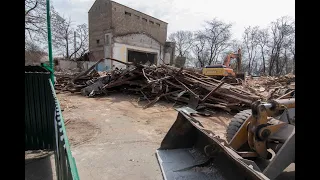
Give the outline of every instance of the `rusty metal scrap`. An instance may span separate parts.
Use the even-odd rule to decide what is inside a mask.
[[[246,107],[250,107],[251,103],[256,100],[260,99],[260,97],[250,92],[229,84],[203,75],[197,72],[186,69],[173,67],[168,65],[148,66],[140,64],[124,63],[128,67],[125,69],[116,69],[105,73],[104,76],[96,76],[95,72],[88,72],[83,73],[75,79],[69,80],[68,87],[66,90],[77,92],[82,91],[82,94],[88,96],[95,96],[101,94],[109,94],[117,91],[129,93],[140,94],[141,98],[149,102],[143,107],[145,108],[149,107],[161,99],[164,99],[177,102],[177,103],[190,104],[196,108],[201,105],[202,107],[223,109],[228,111],[235,110],[241,110]]]

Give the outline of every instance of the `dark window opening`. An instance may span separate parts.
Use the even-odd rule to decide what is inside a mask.
[[[96,43],[99,44],[99,39],[98,40],[97,38]]]
[[[105,35],[105,45],[109,45],[110,44],[109,35]]]
[[[131,16],[131,13],[125,11],[125,15]]]
[[[155,24],[160,27],[160,24],[158,23]]]
[[[152,64],[156,64],[157,60],[156,62],[157,54],[155,53],[140,52],[138,51],[128,50],[128,62],[134,62],[144,64],[150,65]]]
[[[140,19],[140,16],[136,15],[134,16],[138,19]]]
[[[149,20],[150,25],[151,24],[154,24],[154,22]]]
[[[147,22],[147,19],[146,18],[142,18],[143,21]]]

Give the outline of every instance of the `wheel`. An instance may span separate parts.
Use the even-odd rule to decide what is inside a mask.
[[[246,120],[251,116],[252,112],[250,109],[245,110],[241,111],[234,116],[231,120],[226,130],[226,138],[228,143],[230,143],[230,142],[235,135],[238,131],[244,122]],[[269,126],[270,125],[274,125],[279,123],[277,122],[279,121],[272,119],[268,121]],[[245,143],[244,145],[239,148],[239,149],[244,150],[248,150],[248,147],[250,150],[248,143]],[[279,116],[275,118],[278,119],[281,117]]]
[[[250,117],[252,113],[250,109],[246,110],[241,111],[234,116],[229,124],[227,128],[226,134],[226,138],[229,143],[240,128],[244,122],[244,121]]]
[[[227,142],[231,143],[230,142],[240,128],[244,122],[246,120],[250,117],[252,113],[251,109],[247,109],[249,110],[245,110],[241,111],[234,116],[231,120],[231,121],[228,126],[226,132],[226,136]],[[247,142],[241,146],[238,150],[241,151],[250,151],[250,147],[248,143]]]

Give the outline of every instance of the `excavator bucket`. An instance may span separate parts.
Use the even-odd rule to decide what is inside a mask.
[[[198,113],[189,107],[178,108],[178,115],[176,120],[164,138],[159,149],[156,151],[157,157],[163,176],[165,180],[213,180],[229,180],[227,179],[242,180],[252,179],[256,180],[261,179],[269,179],[263,175],[256,164],[252,161],[244,159],[235,152],[232,148],[228,146],[227,142],[221,139],[209,130],[203,128],[202,124],[191,116]]]

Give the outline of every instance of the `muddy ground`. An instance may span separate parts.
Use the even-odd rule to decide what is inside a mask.
[[[138,102],[138,97],[130,95],[116,94],[106,97],[90,98],[84,97],[78,94],[66,93],[59,93],[57,95],[63,110],[63,116],[66,123],[66,127],[73,155],[75,157],[79,173],[81,180],[100,180],[109,179],[116,180],[120,179],[147,180],[162,180],[161,171],[155,156],[155,152],[167,132],[177,117],[177,112],[172,104],[160,101],[155,105],[147,109],[142,108],[147,102]],[[217,112],[205,125],[222,138],[225,138],[225,129],[232,116],[223,112]]]

